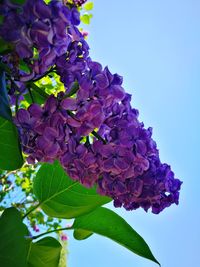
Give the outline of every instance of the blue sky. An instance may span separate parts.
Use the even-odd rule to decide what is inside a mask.
[[[91,48],[91,55],[93,59],[109,66],[110,70],[118,73],[124,77],[124,89],[133,95],[132,105],[140,110],[140,119],[145,123],[146,127],[152,126],[154,130],[153,138],[157,141],[162,161],[169,163],[176,174],[183,182],[179,206],[172,206],[159,215],[147,214],[142,210],[130,212],[120,209],[114,209],[117,213],[124,217],[135,230],[140,233],[150,246],[154,254],[164,267],[193,267],[199,264],[200,215],[199,206],[200,177],[199,173],[200,161],[199,153],[200,149],[200,74],[200,0],[170,0],[166,1],[154,0],[126,0],[122,1],[106,0],[96,0],[93,13],[94,17],[89,28],[90,35],[88,41]],[[70,267],[117,267],[128,266],[141,267],[153,267],[157,265],[133,254],[124,248],[105,238],[96,235],[84,241],[75,241],[70,234],[68,263]]]

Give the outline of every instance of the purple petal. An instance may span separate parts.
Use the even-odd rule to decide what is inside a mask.
[[[110,159],[108,159],[103,162],[103,168],[105,171],[109,171],[113,170],[114,166],[114,159],[112,158]]]
[[[52,143],[50,142],[42,136],[38,137],[36,141],[38,149],[43,151],[49,147],[50,147]]]
[[[55,112],[57,108],[57,100],[52,94],[47,100],[44,106],[44,110],[51,113]]]
[[[54,128],[50,127],[46,127],[44,130],[43,136],[46,140],[54,142],[52,141],[56,140],[54,139],[58,137],[58,133]]]
[[[67,110],[76,110],[77,108],[76,99],[72,98],[64,98],[66,99],[62,100],[61,104],[62,108],[66,109]]]
[[[24,109],[19,109],[17,113],[17,119],[20,125],[21,124],[25,123],[29,124],[30,122],[30,115],[28,111]]]
[[[36,118],[41,118],[43,111],[41,107],[42,106],[38,106],[40,105],[33,103],[35,104],[30,105],[28,109],[29,112],[31,116],[35,117]]]
[[[129,168],[129,164],[126,162],[125,161],[123,158],[116,158],[114,161],[114,165],[119,169],[123,171],[128,169]]]

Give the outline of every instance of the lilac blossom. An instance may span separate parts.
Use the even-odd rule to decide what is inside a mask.
[[[76,8],[70,8],[64,5],[59,1],[51,1],[49,5],[45,4],[44,0],[26,1],[24,5],[17,6],[12,4],[8,1],[4,0],[1,6],[1,12],[4,16],[3,24],[0,27],[0,36],[6,41],[13,45],[14,50],[11,54],[15,54],[18,58],[26,60],[27,63],[34,72],[29,75],[19,71],[19,75],[23,81],[28,80],[33,78],[33,76],[41,75],[47,71],[49,67],[55,64],[56,58],[66,53],[68,46],[72,39],[70,31],[74,31],[74,26],[80,23],[78,12]],[[38,58],[35,58],[33,47],[38,51]],[[13,64],[11,57],[8,63]]]
[[[131,96],[124,91],[123,84],[123,79],[120,75],[111,73],[108,67],[102,68],[101,64],[92,60],[89,56],[89,46],[77,27],[80,21],[79,14],[74,5],[70,8],[57,1],[52,1],[50,5],[45,5],[43,1],[37,0],[32,11],[28,11],[28,4],[22,7],[23,16],[19,17],[10,6],[4,12],[11,14],[11,19],[7,18],[9,26],[4,26],[0,30],[2,32],[9,28],[11,21],[15,21],[17,26],[15,33],[10,32],[9,39],[14,45],[19,57],[29,59],[33,57],[32,52],[33,45],[37,47],[39,54],[39,59],[33,61],[33,68],[36,74],[40,74],[55,64],[56,71],[65,87],[66,91],[56,97],[52,95],[48,97],[44,105],[31,104],[27,110],[21,109],[17,112],[15,121],[20,133],[22,148],[27,157],[27,161],[32,164],[36,162],[52,162],[59,160],[65,171],[73,180],[78,181],[86,187],[97,185],[97,189],[100,194],[112,197],[115,207],[123,207],[128,210],[134,210],[140,207],[147,211],[151,208],[152,212],[157,214],[174,203],[178,204],[181,182],[175,178],[170,166],[160,161],[159,154],[156,143],[152,138],[152,128],[145,128],[143,123],[139,121],[139,111],[131,107]],[[25,24],[23,20],[30,20],[32,26]],[[77,89],[73,93],[74,84],[77,84]],[[18,48],[19,43],[23,45]],[[77,0],[75,5],[79,5]]]

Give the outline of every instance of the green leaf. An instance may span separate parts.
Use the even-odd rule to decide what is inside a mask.
[[[4,71],[0,70],[0,152],[0,169],[7,170],[13,170],[17,169],[21,167],[23,163],[23,159],[22,157],[20,148],[18,135],[17,130],[15,126],[12,122],[12,116],[9,104],[5,81],[5,75]]]
[[[17,130],[15,126],[12,122],[0,117],[0,169],[7,170],[12,170],[19,169],[23,164],[23,159],[21,153],[18,136]]]
[[[14,4],[18,4],[21,5],[25,3],[27,1],[25,0],[12,0],[10,1]]]
[[[0,26],[2,24],[4,20],[4,16],[2,15],[0,15]]]
[[[94,5],[94,3],[92,2],[88,2],[84,5],[84,9],[87,11],[89,11],[93,9]]]
[[[79,240],[83,240],[89,238],[93,233],[93,232],[85,230],[79,229],[75,229],[73,235],[75,239]]]
[[[159,264],[159,263],[155,258],[151,252],[150,249],[144,240],[125,220],[115,213],[109,209],[100,207],[88,214],[80,217],[75,220],[72,226],[73,229],[79,229],[88,231],[93,232],[98,234],[109,238],[125,247],[136,254],[153,261]]]
[[[63,218],[74,218],[87,213],[102,205],[107,203],[111,201],[110,198],[98,195],[95,188],[88,189],[79,184],[79,183],[72,180],[70,178],[63,169],[59,162],[56,161],[54,164],[50,164],[46,163],[42,165],[33,181],[33,188],[34,192],[41,204],[41,207],[46,214],[52,217]]]
[[[79,83],[76,81],[75,81],[72,87],[70,92],[66,95],[66,97],[70,97],[77,93],[77,92],[79,89]]]
[[[27,258],[28,250],[27,241],[24,237],[29,235],[28,229],[27,228],[22,222],[22,218],[20,213],[17,209],[13,208],[7,208],[3,213],[0,219],[0,230],[1,228],[0,235],[0,266],[3,267],[26,267]]]
[[[90,23],[90,15],[86,14],[85,14],[81,16],[81,21],[85,24],[89,25]]]
[[[5,54],[8,50],[9,52],[11,48],[10,47],[9,43],[8,43],[1,38],[0,39],[0,54]]]
[[[31,98],[29,91],[28,93],[24,95],[25,100],[30,104],[32,104],[32,100],[33,97],[34,103],[40,104],[38,105],[44,104],[45,100],[46,102],[46,97],[45,97],[37,92],[36,90],[31,90],[30,88],[32,96],[32,98]]]
[[[20,70],[24,71],[26,73],[30,73],[31,71],[28,65],[22,60],[19,61],[19,66]]]
[[[46,237],[34,243],[31,243],[31,246],[28,261],[28,267],[58,267],[58,266],[60,259],[60,255],[62,247],[61,245],[55,238],[51,237]]]
[[[9,106],[9,102],[7,92],[5,80],[5,72],[2,70],[0,70],[0,116],[8,120],[12,120],[12,116],[11,111]]]

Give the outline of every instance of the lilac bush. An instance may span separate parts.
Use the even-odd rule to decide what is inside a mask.
[[[111,73],[108,67],[103,68],[100,63],[93,61],[89,55],[89,47],[83,35],[78,28],[80,21],[79,13],[76,7],[81,5],[86,1],[75,1],[65,5],[59,1],[53,0],[47,6],[42,0],[28,1],[17,11],[16,5],[4,0],[1,5],[1,13],[6,17],[0,28],[0,33],[4,39],[12,44],[12,51],[1,59],[14,67],[15,84],[18,79],[26,88],[26,81],[40,77],[51,68],[55,69],[65,87],[65,91],[48,97],[43,105],[33,103],[26,109],[19,109],[15,118],[15,122],[19,130],[23,152],[27,155],[27,161],[31,164],[39,162],[53,162],[58,159],[70,177],[87,187],[97,186],[97,191],[101,194],[111,197],[114,201],[114,207],[123,207],[127,210],[134,210],[141,207],[146,211],[151,208],[152,212],[156,214],[172,204],[178,204],[179,194],[181,183],[174,175],[170,166],[160,161],[158,149],[156,143],[152,138],[152,128],[145,128],[143,123],[139,121],[139,111],[131,107],[131,97],[122,87],[123,79],[120,75]],[[14,60],[14,56],[25,61],[32,70],[28,75],[19,70],[18,66]],[[37,49],[38,57],[34,56],[34,49]],[[73,92],[74,85],[78,88]],[[11,26],[15,24],[15,29]]]

